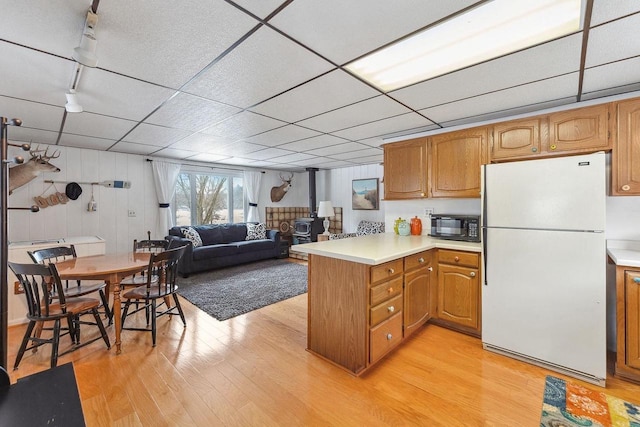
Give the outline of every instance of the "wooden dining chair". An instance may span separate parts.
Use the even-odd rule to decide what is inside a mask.
[[[165,240],[153,240],[149,239],[139,241],[134,239],[133,244],[133,252],[136,253],[144,252],[151,253],[158,253],[167,250],[169,246],[169,241]],[[140,286],[146,284],[146,279],[145,272],[143,272],[123,279],[119,282],[122,289],[132,286]],[[148,237],[150,237],[150,233],[148,230]],[[153,280],[157,280],[157,278],[152,278]]]
[[[109,308],[108,300],[109,290],[105,291],[106,285],[104,282],[100,283],[90,284],[82,283],[79,279],[75,285],[69,283],[69,281],[65,281],[65,296],[68,298],[73,298],[88,295],[95,292],[99,293],[100,297],[106,316],[111,318],[111,312]],[[42,249],[34,251],[28,251],[29,255],[34,262],[40,264],[54,263],[77,257],[74,245],[67,246],[62,246]],[[51,297],[56,298],[55,290]]]
[[[52,344],[51,359],[51,368],[55,367],[59,356],[67,353],[102,338],[109,350],[110,342],[98,312],[100,301],[94,298],[84,297],[66,298],[65,289],[58,274],[55,264],[22,264],[9,262],[9,267],[13,271],[24,290],[28,310],[27,315],[29,322],[15,361],[14,370],[18,368],[20,362],[26,350],[34,349],[44,344]],[[79,316],[91,312],[100,331],[100,336],[80,344],[80,325]],[[52,331],[52,338],[44,338],[34,332],[35,323],[49,323],[53,321],[53,327],[42,329]],[[72,343],[71,349],[59,354],[59,348],[60,336],[70,335]],[[67,328],[62,328],[60,320],[66,320]],[[29,342],[33,343],[29,348]],[[55,294],[55,299],[51,296]]]
[[[122,330],[150,331],[152,335],[152,344],[156,345],[157,325],[157,318],[166,315],[170,316],[179,315],[186,328],[186,321],[177,294],[178,287],[176,283],[178,262],[184,253],[185,246],[151,254],[146,276],[147,281],[145,285],[134,288],[124,293],[121,297],[126,300],[122,316]],[[126,317],[144,309],[147,317],[146,328],[134,327],[125,327]],[[167,305],[165,310],[158,311],[157,300],[173,297],[173,306]],[[129,312],[131,304],[138,302],[142,305]],[[154,276],[158,279],[153,280]]]

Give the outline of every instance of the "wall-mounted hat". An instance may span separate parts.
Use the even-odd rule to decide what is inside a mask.
[[[71,182],[66,185],[65,192],[66,196],[71,200],[75,200],[80,196],[82,192],[82,188],[81,187],[78,183],[74,182]]]

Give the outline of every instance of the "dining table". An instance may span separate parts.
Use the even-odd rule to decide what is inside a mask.
[[[105,282],[107,291],[113,291],[113,302],[111,311],[115,330],[116,355],[121,353],[121,332],[122,328],[121,315],[120,281],[124,278],[143,271],[148,268],[151,253],[118,252],[114,253],[73,258],[62,261],[55,264],[61,280],[100,280]]]

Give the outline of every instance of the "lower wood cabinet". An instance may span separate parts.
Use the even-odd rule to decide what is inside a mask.
[[[615,369],[615,374],[625,379],[640,383],[640,268],[616,266],[616,317],[617,351]]]
[[[437,322],[476,336],[480,336],[480,306],[479,253],[474,253],[439,249],[438,254],[438,269],[437,306]]]
[[[432,251],[427,251],[405,257],[404,262],[404,328],[403,333],[405,338],[409,336],[427,322],[433,315],[436,297],[435,294],[436,289],[435,284],[432,279],[433,272]]]

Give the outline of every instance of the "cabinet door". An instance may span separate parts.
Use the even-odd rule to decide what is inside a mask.
[[[492,161],[513,158],[528,157],[540,155],[542,151],[542,140],[548,138],[548,134],[546,130],[546,120],[541,117],[500,123],[493,126],[491,148],[490,156]]]
[[[478,269],[461,267],[444,264],[438,264],[438,300],[437,315],[439,319],[476,329],[479,327],[478,305],[479,288]]]
[[[609,104],[604,104],[556,113],[549,115],[549,144],[546,150],[550,153],[572,151],[572,152],[591,151],[595,149],[607,149],[611,148],[609,133]]]
[[[424,267],[405,274],[404,297],[404,338],[408,337],[431,318],[433,314],[433,285],[431,281],[433,268],[430,259]]]
[[[428,196],[427,179],[427,138],[420,138],[412,140],[389,144],[384,146],[384,196],[385,200],[423,198]]]
[[[488,131],[486,127],[438,135],[431,137],[431,166],[430,179],[431,197],[480,198],[480,174],[481,164],[486,163],[486,155],[485,157]]]
[[[619,195],[640,195],[640,100],[637,99],[628,101],[620,102],[616,105],[617,113],[616,139],[612,158],[612,194]]]
[[[626,366],[640,369],[640,272],[628,271],[625,275],[625,309],[626,331]]]

